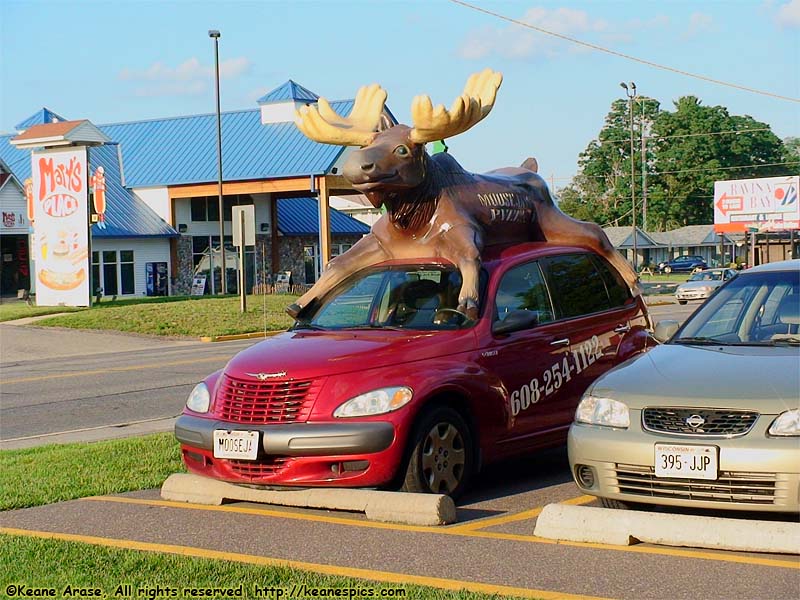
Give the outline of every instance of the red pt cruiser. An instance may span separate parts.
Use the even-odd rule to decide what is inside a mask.
[[[191,472],[234,483],[267,485],[397,487],[406,490],[460,495],[483,464],[564,443],[579,400],[592,381],[612,367],[647,349],[649,317],[641,297],[633,297],[619,274],[603,258],[583,248],[531,243],[488,249],[483,258],[480,317],[473,322],[457,310],[461,278],[457,268],[438,259],[391,261],[357,272],[322,299],[288,331],[242,351],[193,390],[175,427],[185,464]]]

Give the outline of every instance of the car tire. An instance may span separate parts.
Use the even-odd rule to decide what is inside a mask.
[[[436,406],[424,411],[420,417],[411,439],[411,450],[401,491],[423,493],[439,493],[446,494],[456,499],[466,490],[475,468],[475,454],[470,427],[458,412],[448,406]]]
[[[688,301],[684,300],[680,300],[678,301],[680,305],[686,305]]]
[[[665,274],[669,274],[672,272],[672,268],[669,266],[665,266],[663,270]]]

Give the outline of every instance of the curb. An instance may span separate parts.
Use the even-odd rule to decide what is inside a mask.
[[[766,521],[660,513],[556,504],[548,504],[537,519],[534,535],[544,538],[577,542],[591,542],[625,546],[640,542],[671,546],[682,546],[750,552],[800,554],[800,523],[792,522]]]
[[[214,336],[202,336],[199,338],[201,342],[217,342],[250,339],[265,338],[280,334],[284,332],[284,330],[280,330],[278,331],[256,332],[241,334],[237,334]]]
[[[358,489],[320,488],[279,491],[244,487],[196,475],[177,473],[168,477],[161,489],[161,497],[166,500],[209,505],[221,505],[224,499],[305,508],[363,512],[368,520],[426,526],[446,525],[456,521],[456,508],[450,496],[435,494],[407,493]]]

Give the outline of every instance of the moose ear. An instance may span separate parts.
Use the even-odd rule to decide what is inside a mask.
[[[391,128],[395,125],[388,116],[384,113],[382,113],[378,124],[376,128],[376,132],[381,132]]]

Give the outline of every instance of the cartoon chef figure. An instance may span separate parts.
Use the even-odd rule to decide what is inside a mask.
[[[104,215],[106,207],[105,193],[106,187],[105,183],[104,170],[103,166],[98,166],[91,178],[91,183],[93,191],[93,200],[95,213],[98,215],[98,227],[105,230]]]

